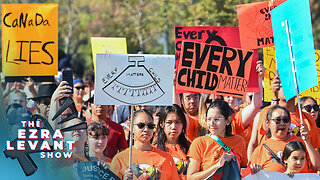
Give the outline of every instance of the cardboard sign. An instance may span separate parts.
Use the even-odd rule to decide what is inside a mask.
[[[97,53],[116,54],[127,54],[127,51],[126,38],[112,37],[92,37],[91,40],[92,48],[92,52],[94,69],[96,69],[96,65],[95,67],[96,61],[96,55]]]
[[[231,47],[236,48],[241,48],[239,33],[239,27],[224,27],[202,26],[175,26],[175,44],[176,66],[177,69],[179,63],[181,51],[182,42],[183,40],[202,43],[210,44],[214,45]],[[247,92],[259,92],[258,79],[258,75],[256,72],[256,63],[258,60],[258,51],[254,50],[252,65],[251,67],[248,87]],[[179,92],[183,92],[180,89]]]
[[[269,6],[270,1],[252,3],[240,5],[237,6],[237,10],[239,26],[241,44],[241,48],[248,49],[255,49],[274,45],[273,33],[272,28],[270,12],[274,8],[282,3],[287,0],[275,0],[273,6]]]
[[[269,102],[271,102],[272,98],[272,91],[271,82],[274,77],[275,77],[276,73],[276,65],[275,52],[275,48],[273,47],[267,47],[263,49],[264,65],[266,69],[266,71],[264,81],[264,101]],[[317,72],[318,85],[307,90],[299,94],[299,96],[303,97],[304,96],[310,96],[314,98],[317,102],[317,104],[320,104],[320,50],[315,50],[315,57]]]
[[[299,93],[318,85],[314,48],[314,44],[312,30],[310,10],[309,1],[293,0],[288,0],[271,11],[272,24],[274,35],[275,46],[277,65],[280,77],[286,100],[288,100],[297,95],[294,81],[293,70],[291,64],[291,54],[295,60],[294,62]],[[290,43],[292,48],[292,54],[290,50]],[[289,35],[290,39],[287,39]]]
[[[172,105],[172,99],[174,68],[174,55],[150,55],[136,54],[138,55],[130,54],[127,55],[123,54],[97,54],[97,62],[95,84],[95,93],[94,100],[95,104],[108,105]]]
[[[2,71],[4,76],[47,76],[56,75],[58,70],[58,4],[2,4]]]
[[[179,63],[177,78],[177,89],[197,92],[202,93],[211,93],[223,95],[239,97],[240,98],[244,98],[247,91],[248,82],[252,59],[253,51],[244,50],[240,49],[207,44],[203,43],[198,43],[186,41],[183,41],[181,59]]]
[[[90,161],[88,162],[84,162],[74,163],[72,166],[72,170],[73,178],[76,180],[103,180],[101,179],[108,180],[120,180],[120,178],[113,173],[109,168],[105,168],[101,165],[98,166],[97,162],[95,161]]]
[[[288,174],[283,173],[268,171],[264,170],[260,170],[259,172],[253,175],[250,174],[242,179],[245,180],[262,180],[260,179],[267,180],[280,180],[278,179],[285,180],[315,180],[319,179],[319,176],[315,173],[300,173],[294,174],[294,177],[292,178],[287,175]]]

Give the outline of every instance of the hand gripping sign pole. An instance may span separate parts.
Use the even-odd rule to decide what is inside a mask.
[[[129,155],[129,169],[132,170],[132,154],[133,138],[133,111],[134,107],[135,106],[131,105],[131,113],[130,128],[130,135],[129,140],[130,144]]]
[[[292,46],[292,41],[291,41],[289,25],[287,20],[284,21],[285,24],[286,32],[288,40],[289,50],[290,54],[290,58],[292,69],[294,80],[295,87],[296,91],[296,94],[298,105],[299,112],[301,127],[303,122],[301,109],[299,97],[299,88],[297,80],[296,73],[295,58],[293,57]],[[305,136],[302,136],[302,139],[305,139]]]

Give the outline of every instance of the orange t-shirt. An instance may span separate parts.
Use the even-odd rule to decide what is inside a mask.
[[[311,143],[314,147],[316,149],[320,147],[320,141],[317,128],[316,123],[313,119],[312,116],[306,113],[302,112],[302,116],[304,124],[308,127],[309,131],[309,138]],[[295,113],[290,113],[291,122],[289,126],[289,131],[292,135],[296,135],[300,136],[300,120],[299,111],[297,107]],[[267,117],[267,113],[271,106],[268,106],[261,110],[258,125],[258,142],[259,144],[266,140],[266,139],[265,135],[262,141],[261,140],[262,136],[266,134],[266,132],[263,128],[263,124],[265,121]]]
[[[175,179],[179,179],[176,167],[172,157],[167,153],[155,148],[150,151],[140,151],[132,147],[132,163],[133,179],[148,179],[146,178],[155,179],[168,180]],[[113,159],[111,163],[111,171],[123,180],[124,172],[129,168],[129,147],[127,149],[117,154]]]
[[[200,171],[203,171],[218,163],[222,155],[226,152],[218,142],[213,139],[208,135],[206,135],[197,138],[193,141],[189,149],[188,155],[186,155],[190,158],[191,158],[200,162]],[[230,148],[235,155],[241,167],[245,167],[247,164],[247,154],[244,140],[241,136],[237,135],[235,135],[225,138],[220,138],[222,142]]]
[[[177,168],[178,176],[179,174],[180,178],[186,180],[187,178],[187,172],[188,162],[186,154],[182,151],[179,144],[174,145],[166,143],[165,144],[168,150],[167,153],[168,153],[172,156],[175,163],[175,165]]]
[[[189,127],[186,131],[186,135],[188,139],[192,142],[194,139],[198,137],[198,127],[199,129],[198,114],[197,116],[193,116],[187,115],[189,119]]]
[[[245,146],[247,147],[249,143],[251,137],[253,122],[252,120],[251,122],[247,127],[243,127],[242,116],[242,108],[241,110],[233,114],[232,115],[232,133],[243,137],[245,141],[246,145]]]
[[[284,173],[287,170],[273,158],[272,157],[270,152],[262,145],[264,144],[260,144],[254,151],[250,159],[249,164],[251,164],[255,163],[261,165],[261,169],[276,172]],[[290,138],[289,139],[285,141],[269,139],[264,142],[277,156],[281,159],[283,151],[285,146],[288,142],[298,140],[302,142],[303,142],[301,138],[296,136],[290,136]],[[308,173],[310,164],[309,162],[309,158],[307,158],[306,164],[300,173]]]

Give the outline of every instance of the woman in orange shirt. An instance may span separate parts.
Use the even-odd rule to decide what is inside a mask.
[[[204,179],[209,177],[213,174],[221,167],[227,162],[232,160],[236,160],[241,167],[245,167],[247,164],[247,159],[245,143],[244,139],[241,136],[232,134],[232,130],[231,121],[232,110],[228,104],[228,103],[222,100],[215,100],[208,108],[206,118],[207,127],[209,128],[210,134],[195,139],[190,146],[188,155],[189,159],[189,165],[187,173],[187,178],[191,180],[192,179]],[[221,139],[222,142],[229,147],[231,151],[227,151],[216,141],[211,137],[216,136]],[[260,168],[253,165],[252,167],[254,168],[253,172],[255,172],[255,168],[259,169]]]
[[[116,175],[122,179],[161,179],[165,180],[174,179],[179,179],[179,178],[175,164],[171,155],[156,148],[152,148],[151,142],[154,132],[155,125],[151,114],[149,111],[143,109],[135,112],[134,113],[132,118],[133,122],[134,144],[132,148],[132,169],[128,169],[129,165],[129,148],[117,154],[112,160],[111,165],[111,169]]]
[[[309,172],[311,169],[316,170],[320,167],[320,162],[316,162],[319,156],[310,142],[308,137],[309,131],[306,125],[302,124],[300,130],[301,135],[305,137],[304,139],[293,135],[289,135],[290,114],[287,108],[279,105],[275,105],[268,110],[266,123],[268,127],[267,137],[270,138],[265,141],[256,148],[251,156],[249,163],[255,163],[260,165],[262,170],[265,170],[277,172],[285,172],[287,167],[279,162],[283,153],[283,149],[288,142],[297,140],[303,142],[306,146],[308,153],[307,162],[300,172],[305,173]],[[266,148],[266,146],[270,148],[274,154],[278,156],[273,156],[271,152]]]
[[[177,171],[181,179],[186,179],[186,176],[188,163],[186,155],[189,149],[190,143],[186,138],[185,132],[187,124],[185,116],[181,108],[177,105],[173,103],[173,106],[169,106],[164,109],[165,110],[160,112],[160,118],[158,123],[157,134],[156,147],[159,149],[169,153],[173,158],[175,162],[176,168],[177,166]]]

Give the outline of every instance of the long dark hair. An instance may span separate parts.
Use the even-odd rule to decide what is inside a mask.
[[[159,121],[157,125],[157,141],[156,139],[157,148],[162,150],[164,151],[168,151],[167,146],[166,148],[165,142],[167,141],[167,137],[164,131],[164,129],[162,125],[164,124],[168,114],[172,112],[177,114],[181,120],[181,121],[183,125],[182,131],[179,136],[178,139],[178,144],[179,144],[181,149],[185,154],[187,153],[189,149],[190,143],[186,138],[185,132],[186,132],[187,121],[182,109],[177,105],[175,104],[172,105],[174,106],[166,106],[164,110],[160,112],[160,116]]]
[[[226,101],[218,99],[211,103],[208,108],[206,113],[206,117],[207,117],[208,111],[213,108],[218,108],[221,114],[224,116],[225,120],[226,120],[232,115],[233,111],[232,109]],[[230,124],[226,126],[225,134],[227,137],[232,136],[232,125],[231,121]]]
[[[283,154],[281,159],[283,163],[285,163],[284,161],[288,159],[292,152],[296,151],[297,150],[303,150],[307,155],[306,149],[303,143],[297,140],[298,141],[291,141],[287,143],[283,151]]]
[[[266,120],[268,124],[272,118],[273,111],[277,109],[281,109],[285,111],[289,118],[291,119],[289,110],[285,107],[283,106],[277,105],[272,106],[269,110],[268,109]],[[271,136],[271,132],[269,128],[266,134],[266,135],[269,139]],[[289,135],[289,130],[288,133]]]

